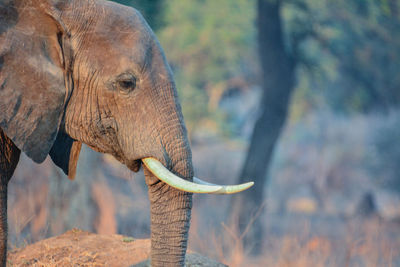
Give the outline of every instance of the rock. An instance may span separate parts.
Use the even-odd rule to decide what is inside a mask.
[[[148,266],[148,260],[150,253],[150,239],[133,239],[135,238],[119,235],[101,235],[87,232],[81,230],[73,229],[59,236],[43,240],[25,247],[13,250],[8,253],[7,266],[91,266]],[[226,266],[198,254],[189,252],[186,261],[186,266]]]
[[[190,253],[186,256],[186,260],[185,263],[186,267],[227,267],[227,265],[222,264],[196,253],[192,253],[188,252]],[[135,265],[130,266],[132,267],[150,267],[150,263],[148,259],[145,261]]]

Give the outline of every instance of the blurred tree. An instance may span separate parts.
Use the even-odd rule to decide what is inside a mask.
[[[325,0],[287,0],[284,10],[285,32],[289,40],[295,40],[300,36],[308,36],[300,47],[297,54],[301,60],[301,67],[304,74],[299,79],[304,87],[300,89],[323,97],[323,102],[336,112],[345,113],[381,111],[386,112],[400,104],[400,78],[397,74],[400,64],[400,31],[399,0],[367,0],[363,1],[355,0],[348,1],[344,0],[333,1]],[[316,99],[306,93],[303,99],[296,98],[298,104],[303,101],[308,102]]]
[[[318,30],[315,35],[321,46],[325,47],[332,55],[338,59],[338,67],[340,75],[336,90],[332,92],[326,92],[330,102],[336,110],[352,110],[364,112],[377,111],[387,111],[400,104],[400,78],[397,73],[400,68],[400,19],[398,11],[400,1],[396,0],[389,1],[385,0],[349,1],[342,0],[326,3],[329,11],[325,20],[332,22]],[[330,29],[334,29],[339,33],[331,37],[325,33]]]
[[[245,237],[245,243],[251,244],[256,253],[261,248],[262,234],[262,228],[256,215],[263,209],[265,177],[273,151],[275,145],[286,119],[290,96],[293,90],[295,82],[295,74],[296,60],[290,52],[285,44],[281,14],[280,16],[282,1],[277,0],[257,0],[257,19],[258,41],[261,66],[262,66],[262,81],[263,95],[261,101],[262,110],[254,128],[247,156],[243,166],[239,180],[240,183],[247,182],[249,178],[255,181],[255,186],[248,190],[234,197],[232,201],[232,210],[238,209],[239,230],[244,233],[247,227],[247,233]]]
[[[300,102],[315,101],[317,97],[312,94],[324,95],[324,102],[337,112],[354,112],[387,111],[400,104],[400,79],[397,73],[400,68],[400,24],[398,8],[400,1],[372,0],[365,1],[293,0],[258,0],[257,15],[258,40],[262,70],[264,94],[262,100],[263,111],[255,126],[247,156],[239,180],[243,182],[250,178],[255,180],[256,186],[233,199],[232,208],[239,208],[239,225],[242,232],[255,215],[262,207],[265,179],[274,146],[286,118],[290,95],[294,87],[296,66],[302,75],[298,78],[300,87],[296,96]],[[256,219],[248,230],[246,239],[255,242],[262,240],[262,228]],[[301,105],[304,113],[304,105],[295,101],[294,105]]]

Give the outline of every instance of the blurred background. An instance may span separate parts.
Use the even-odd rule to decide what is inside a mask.
[[[167,0],[127,0],[118,2],[139,9],[158,37],[174,73],[192,146],[196,175],[212,182],[226,184],[255,180],[255,186],[244,193],[232,196],[195,195],[189,244],[189,248],[233,266],[400,266],[400,0]],[[110,156],[99,154],[83,146],[75,180],[71,181],[48,159],[41,165],[34,164],[24,154],[9,187],[9,242],[11,247],[20,247],[47,237],[57,235],[75,227],[103,234],[117,233],[142,238],[149,238],[149,206],[143,172],[133,173]]]

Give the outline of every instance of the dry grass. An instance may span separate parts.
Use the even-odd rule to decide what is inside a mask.
[[[199,226],[196,222],[198,215],[194,215],[194,228],[191,232],[191,247],[202,253],[233,267],[246,266],[266,266],[293,267],[358,266],[370,267],[375,266],[398,266],[400,259],[400,245],[399,224],[392,222],[384,222],[377,218],[358,218],[344,219],[341,224],[332,224],[326,233],[320,233],[314,229],[315,225],[310,218],[301,216],[299,220],[294,219],[290,224],[296,224],[300,230],[283,232],[282,234],[278,234],[268,228],[268,223],[266,222],[266,235],[260,255],[252,255],[243,244],[243,238],[246,233],[240,233],[236,224],[227,225],[223,223],[217,228],[210,230],[210,235],[206,238],[202,235],[196,234]]]

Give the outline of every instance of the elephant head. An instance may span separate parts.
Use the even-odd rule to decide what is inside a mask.
[[[134,9],[107,1],[79,0],[1,0],[0,8],[0,126],[16,146],[36,162],[40,163],[48,156],[73,179],[82,142],[97,151],[111,154],[133,171],[138,171],[143,161],[151,206],[151,238],[152,246],[151,259],[153,265],[183,265],[186,249],[192,202],[191,193],[231,193],[247,189],[251,184],[229,187],[213,185],[194,178],[190,147],[173,77],[161,47],[154,34],[141,15]]]

